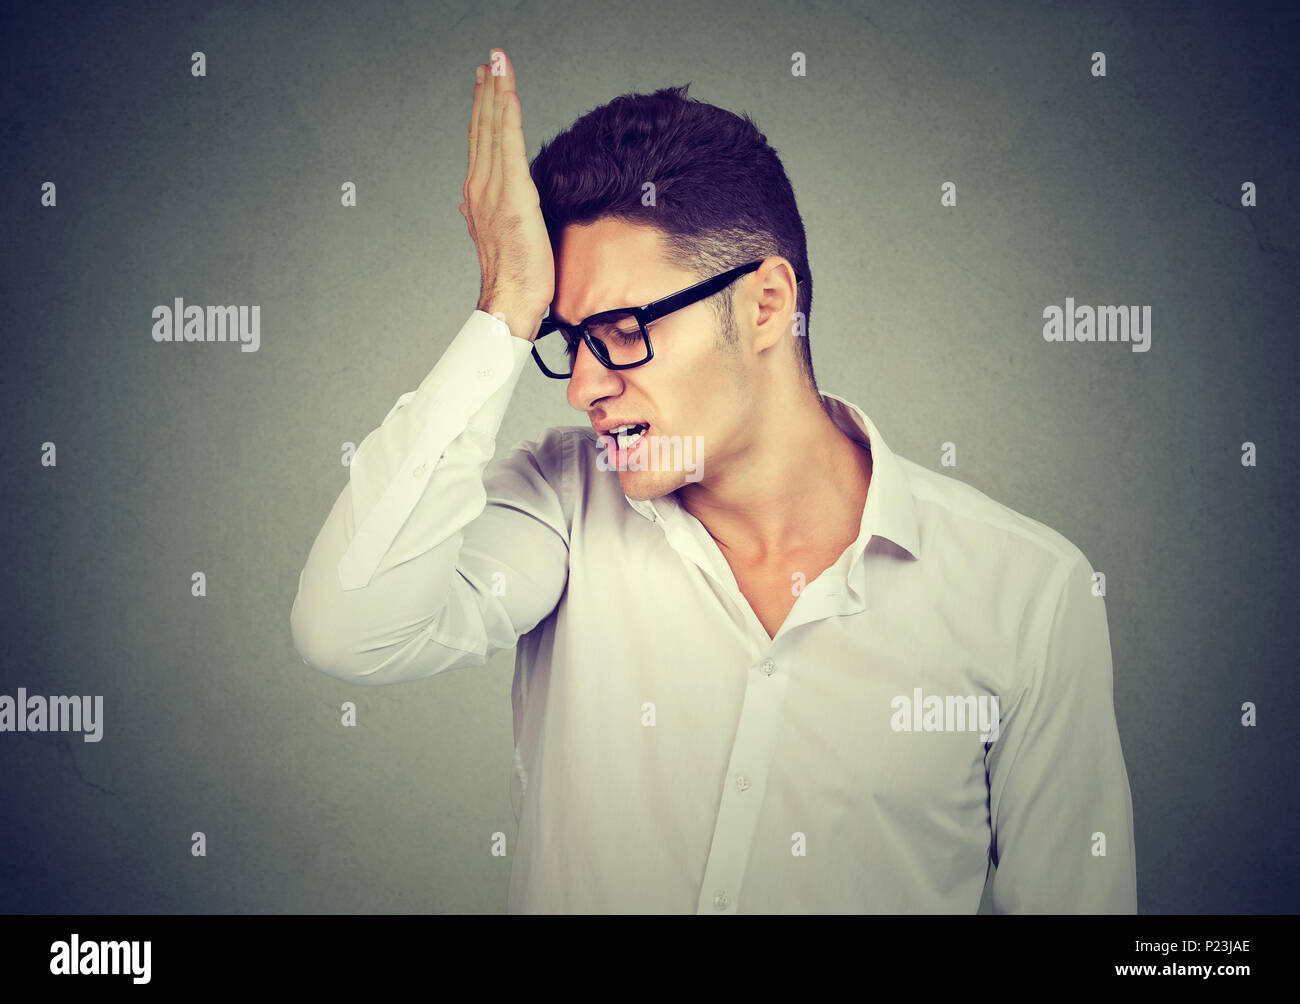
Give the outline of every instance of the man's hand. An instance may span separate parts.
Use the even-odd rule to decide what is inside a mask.
[[[555,276],[553,255],[536,188],[530,177],[513,65],[500,48],[491,50],[489,64],[475,69],[484,78],[475,85],[469,133],[469,163],[460,208],[476,246],[481,269],[481,288],[477,308],[488,313],[502,313],[512,334],[532,342],[554,296]]]

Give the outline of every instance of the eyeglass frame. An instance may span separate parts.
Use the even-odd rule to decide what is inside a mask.
[[[551,316],[544,319],[534,341],[532,355],[546,376],[555,379],[570,379],[574,373],[555,374],[547,368],[536,347],[536,341],[546,335],[562,330],[573,344],[578,340],[575,333],[586,343],[593,356],[605,367],[612,370],[626,370],[644,365],[653,359],[654,352],[648,331],[649,324],[669,314],[693,304],[721,290],[741,276],[758,269],[763,263],[764,259],[739,266],[645,305],[619,308],[598,312],[575,324],[566,324]],[[614,364],[604,351],[604,344],[588,333],[588,325],[606,316],[630,314],[636,318],[647,350],[646,358],[635,363]],[[807,282],[806,278],[795,272],[796,283]],[[576,354],[570,366],[576,366]]]

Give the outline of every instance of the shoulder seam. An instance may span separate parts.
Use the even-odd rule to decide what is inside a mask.
[[[977,493],[976,506],[967,505],[963,499],[955,499],[935,490],[924,478],[913,477],[909,471],[909,485],[918,501],[933,503],[956,515],[1005,532],[1037,546],[1061,561],[1068,562],[1077,558],[1083,553],[1076,543],[1054,528],[993,498],[967,482],[915,465],[926,474],[937,476],[960,486],[962,490]],[[977,507],[992,507],[992,513],[981,513]],[[1027,521],[1034,526],[1021,525],[1020,521]]]

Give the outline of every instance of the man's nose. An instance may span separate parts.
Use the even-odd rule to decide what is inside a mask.
[[[568,401],[576,410],[587,411],[590,402],[617,394],[622,383],[616,371],[608,369],[594,355],[584,339],[580,344],[573,365],[568,387]]]

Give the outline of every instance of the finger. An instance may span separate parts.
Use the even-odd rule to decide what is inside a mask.
[[[504,183],[513,183],[521,172],[527,172],[526,147],[522,129],[520,105],[517,92],[510,92],[507,96],[506,105],[503,110],[502,125],[503,129],[501,150],[502,160],[501,166]]]
[[[493,121],[489,172],[486,180],[484,193],[487,200],[494,205],[500,200],[502,188],[500,107],[504,99],[504,92],[499,92],[494,95],[493,106]]]
[[[495,202],[500,199],[504,178],[502,167],[503,114],[507,95],[515,91],[515,77],[513,65],[503,50],[497,47],[493,52],[493,65],[497,70],[497,74],[494,78],[495,98],[493,105],[493,140],[492,163],[487,189],[489,197]]]
[[[498,75],[495,76],[494,81],[498,93],[508,92],[512,93],[516,91],[516,73],[512,62],[502,48],[495,49],[498,71]]]
[[[463,189],[463,197],[468,201],[470,182],[472,178],[475,164],[478,141],[478,121],[483,91],[482,81],[478,79],[480,75],[485,75],[486,71],[481,63],[476,68],[476,81],[473,93],[472,108],[468,133],[468,165],[466,179]]]
[[[476,127],[476,158],[470,185],[472,191],[482,191],[490,172],[492,113],[495,79],[491,74],[490,66],[486,66],[484,81],[478,88],[479,93],[478,97]]]

